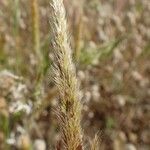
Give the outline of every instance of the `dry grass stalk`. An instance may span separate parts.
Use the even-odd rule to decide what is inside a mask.
[[[21,57],[21,55],[22,53],[20,49],[20,35],[19,37],[20,32],[19,28],[20,12],[20,2],[19,0],[15,0],[12,2],[10,2],[10,6],[11,4],[10,8],[13,4],[13,12],[12,10],[13,15],[13,19],[14,23],[13,28],[13,34],[15,42],[16,56],[16,64],[15,68],[18,74],[20,73],[19,67],[20,69],[21,67],[20,68],[21,60],[22,55]]]
[[[68,41],[67,28],[66,15],[64,7],[63,2],[62,0],[51,0],[50,9],[51,10],[50,15],[51,13],[50,22],[51,28],[52,44],[55,56],[54,59],[54,72],[55,76],[54,79],[59,91],[60,101],[59,112],[58,117],[59,115],[60,126],[62,137],[63,149],[68,150],[81,150],[83,149],[82,142],[82,131],[80,123],[81,119],[81,108],[82,106],[80,102],[78,85],[77,81],[75,68],[72,62],[71,51],[71,49]]]
[[[75,49],[74,47],[75,51],[74,49],[74,55],[76,62],[78,62],[80,57],[81,49],[81,43],[82,39],[80,38],[83,36],[81,36],[83,28],[83,11],[82,9],[84,8],[78,8],[80,9],[76,8],[75,11],[75,19],[76,21],[74,27],[75,25],[74,29],[75,27],[74,38]]]
[[[42,58],[42,56],[40,50],[40,38],[39,23],[39,14],[38,9],[39,11],[38,7],[38,3],[37,0],[31,0],[31,9],[32,13],[31,11],[32,15],[32,30],[33,44],[34,51],[35,51],[37,56],[39,60],[40,62]]]

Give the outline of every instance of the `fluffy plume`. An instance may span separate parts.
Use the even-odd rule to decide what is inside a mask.
[[[68,39],[67,30],[67,26],[65,9],[62,0],[51,0],[50,7],[50,13],[51,15],[50,20],[51,30],[52,44],[54,55],[54,72],[55,76],[54,79],[59,91],[60,100],[59,107],[59,115],[60,127],[62,135],[62,139],[63,147],[67,150],[81,150],[83,149],[82,144],[82,132],[80,124],[81,118],[81,107],[82,107],[79,96],[78,82],[77,82],[75,66],[74,66],[72,61],[70,44]]]

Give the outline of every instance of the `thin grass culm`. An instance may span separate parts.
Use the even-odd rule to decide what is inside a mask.
[[[63,4],[63,0],[51,0],[50,7],[50,15],[51,13],[50,19],[51,33],[52,41],[52,45],[54,56],[54,80],[59,92],[59,100],[60,98],[59,104],[58,115],[60,127],[61,135],[62,136],[61,140],[61,148],[58,149],[73,150],[83,150],[82,139],[82,131],[80,123],[81,119],[81,111],[82,107],[79,96],[79,91],[78,84],[76,76],[76,72],[75,67],[72,61],[70,44],[69,44],[68,40],[67,29],[66,14],[65,9]]]
[[[38,1],[36,0],[31,0],[31,7],[32,13],[31,11],[32,15],[32,29],[33,45],[34,51],[35,51],[38,58],[38,60],[41,64],[42,59],[42,55],[40,49],[40,38],[39,23],[39,14]]]

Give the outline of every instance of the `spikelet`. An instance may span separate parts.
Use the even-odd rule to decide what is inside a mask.
[[[50,15],[51,13],[50,21],[51,29],[52,45],[54,53],[54,72],[55,76],[54,78],[55,84],[56,84],[59,91],[60,100],[59,107],[59,120],[62,137],[63,148],[66,150],[81,150],[83,149],[82,142],[82,131],[80,123],[81,119],[81,108],[82,106],[80,102],[78,85],[76,75],[75,67],[72,62],[71,51],[70,45],[68,41],[67,28],[66,15],[64,6],[62,0],[51,0],[50,7]]]

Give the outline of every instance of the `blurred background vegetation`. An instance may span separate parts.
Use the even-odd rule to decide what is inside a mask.
[[[73,50],[73,56],[77,69],[77,73],[80,85],[83,107],[83,120],[82,125],[86,134],[85,143],[88,139],[93,137],[95,133],[99,132],[100,142],[100,150],[150,150],[150,0],[64,0],[69,28],[68,32]],[[49,33],[50,29],[49,20],[49,0],[0,0],[0,150],[15,149],[27,150],[31,149],[40,150],[52,149],[56,143],[60,139],[57,121],[54,111],[57,107],[57,91],[52,81],[51,60],[52,55],[50,45],[51,36]]]

